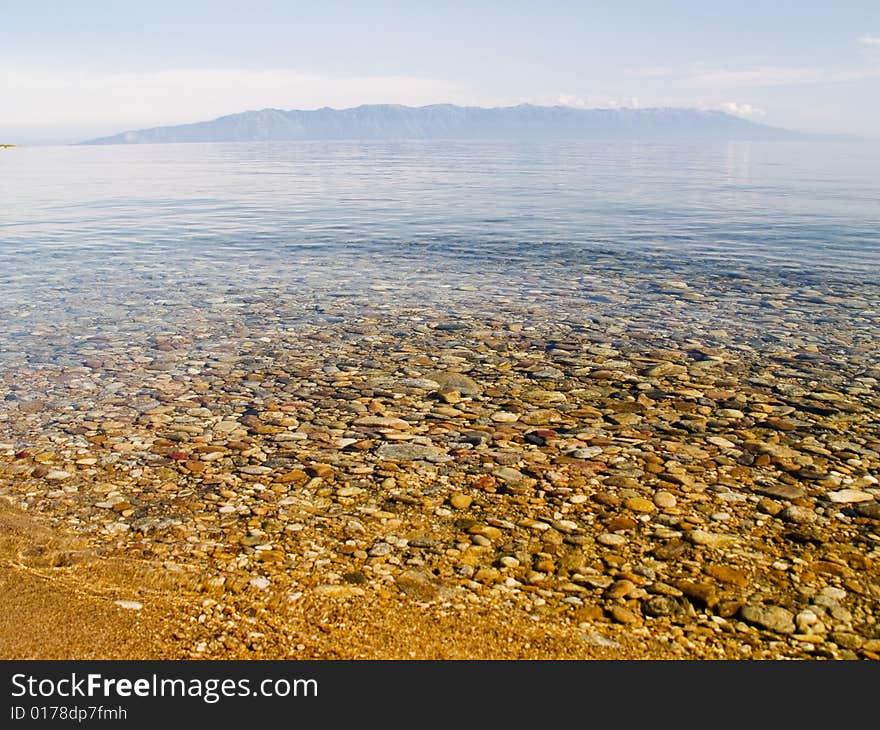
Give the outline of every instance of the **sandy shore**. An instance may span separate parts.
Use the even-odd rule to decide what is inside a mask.
[[[244,659],[256,656],[248,645],[257,629],[262,635],[257,657],[273,659],[677,659],[682,654],[639,636],[620,635],[605,641],[572,628],[564,622],[541,625],[493,610],[461,612],[415,606],[393,595],[373,596],[370,600],[320,599],[284,611],[276,609],[254,621],[244,601],[232,600],[228,614],[239,627],[224,627],[231,649],[207,653],[198,646],[215,638],[213,623],[200,623],[208,604],[219,604],[197,589],[197,581],[166,581],[155,566],[89,550],[83,541],[34,520],[5,505],[0,510],[0,656],[6,659],[84,660],[88,659],[183,660],[199,658]]]

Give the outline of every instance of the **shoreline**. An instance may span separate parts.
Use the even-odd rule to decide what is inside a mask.
[[[280,609],[277,601],[268,601],[255,622],[252,601],[207,590],[192,576],[170,582],[157,566],[85,548],[82,540],[9,507],[0,504],[0,525],[4,534],[0,547],[0,654],[6,660],[157,660],[180,661],[201,659],[436,660],[487,659],[526,660],[571,659],[624,660],[671,660],[682,656],[641,636],[586,634],[558,621],[543,626],[495,611],[456,611],[445,607],[419,606],[395,595],[313,596],[304,607]],[[207,652],[201,645],[213,637],[219,615],[227,620],[223,645]],[[262,645],[255,645],[253,634],[261,633]]]
[[[354,299],[329,299],[323,310],[268,338],[261,318],[285,305],[271,298],[251,298],[261,317],[243,320],[221,340],[204,339],[225,321],[191,320],[190,329],[152,336],[136,346],[106,335],[89,339],[78,363],[49,361],[5,384],[7,412],[0,447],[0,494],[30,519],[76,537],[98,556],[110,555],[180,583],[147,595],[134,613],[155,622],[158,646],[132,647],[133,657],[168,651],[176,658],[478,658],[879,659],[880,443],[875,425],[877,366],[861,340],[873,325],[868,308],[858,327],[833,293],[816,289],[798,310],[770,306],[713,337],[730,343],[717,347],[621,323],[578,328],[558,323],[535,300],[525,318],[513,304],[494,315],[438,313],[432,302],[371,308]],[[657,294],[670,302],[700,302],[701,291],[674,282]],[[775,332],[779,345],[763,351],[750,340]],[[716,311],[728,303],[741,311],[744,301],[715,296]],[[70,620],[61,612],[52,622],[56,632]],[[802,310],[821,310],[805,328]],[[71,651],[95,651],[71,638]],[[167,611],[184,617],[166,624]]]

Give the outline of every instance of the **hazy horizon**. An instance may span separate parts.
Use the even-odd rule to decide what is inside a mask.
[[[12,0],[5,4],[0,36],[1,143],[68,143],[130,130],[197,122],[250,110],[342,108],[381,103],[420,106],[442,103],[486,107],[526,104],[580,108],[671,108],[716,109],[760,123],[801,132],[869,136],[880,130],[880,5],[865,1],[840,3],[800,2],[761,3],[749,0],[724,8],[687,0],[668,3],[561,3],[539,8],[524,2],[465,4],[304,2],[291,6],[278,0],[257,1],[244,8],[233,2],[157,2],[123,9],[108,0],[85,0],[76,4]]]
[[[519,106],[529,106],[547,109],[553,108],[580,111],[633,111],[648,112],[652,111],[715,112],[749,122],[781,132],[791,132],[800,136],[801,141],[847,139],[855,141],[880,142],[880,135],[804,133],[788,128],[771,125],[758,119],[751,119],[722,110],[702,109],[695,107],[576,107],[563,104],[546,104],[542,105],[525,102],[518,104],[491,106],[469,105],[456,105],[445,101],[427,104],[413,105],[391,103],[361,104],[345,107],[337,107],[325,106],[306,109],[285,109],[278,107],[270,107],[242,110],[206,119],[189,120],[175,125],[157,125],[149,127],[134,127],[127,129],[117,129],[111,134],[85,138],[77,137],[58,139],[13,142],[14,146],[46,146],[91,144],[99,140],[120,136],[126,133],[152,131],[158,129],[171,129],[205,124],[233,117],[269,111],[280,111],[284,113],[315,112],[326,110],[337,112],[349,111],[364,107],[400,107],[413,110],[442,106],[489,110],[513,109]]]

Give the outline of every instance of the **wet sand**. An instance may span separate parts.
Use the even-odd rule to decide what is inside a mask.
[[[6,505],[0,511],[0,654],[4,659],[45,660],[177,660],[205,658],[198,645],[215,637],[211,626],[198,621],[218,603],[199,590],[195,582],[180,581],[165,586],[150,566],[83,549],[83,542],[33,520]],[[273,659],[630,659],[678,659],[674,650],[629,636],[616,645],[573,630],[563,622],[542,626],[487,611],[460,613],[411,606],[391,594],[364,601],[317,600],[303,610],[272,611],[272,618],[263,617],[256,627],[249,625],[253,617],[233,614],[244,626],[239,630],[226,628],[230,649],[207,655],[219,659],[252,659],[252,628],[260,628],[264,645],[258,656]],[[247,603],[236,602],[236,610],[247,613]]]

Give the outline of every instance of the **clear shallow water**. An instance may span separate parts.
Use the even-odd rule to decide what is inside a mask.
[[[406,142],[386,143],[311,142],[19,148],[0,153],[0,361],[77,360],[77,341],[98,333],[135,343],[155,332],[175,332],[199,322],[215,336],[236,317],[275,330],[308,316],[349,317],[359,307],[432,304],[434,312],[454,316],[508,312],[581,324],[613,317],[618,323],[706,339],[712,327],[749,325],[747,336],[772,337],[773,323],[761,321],[765,310],[788,306],[791,320],[803,327],[837,307],[831,332],[843,327],[861,341],[875,338],[880,278],[880,144],[834,142],[677,144],[615,143]],[[857,317],[837,305],[852,296]],[[346,300],[348,310],[334,314],[331,303]],[[689,284],[688,298],[676,282]]]

